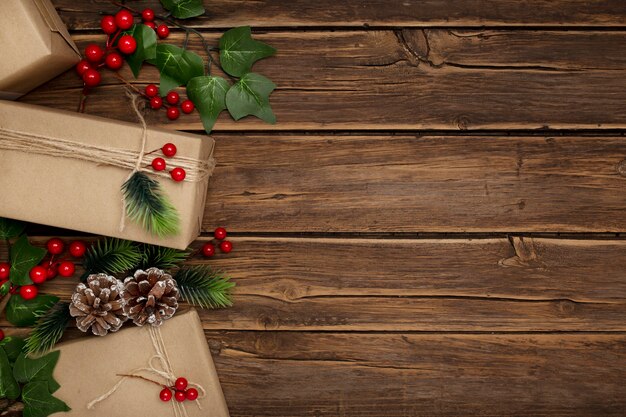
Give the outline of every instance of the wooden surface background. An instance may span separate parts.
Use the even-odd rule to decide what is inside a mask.
[[[256,68],[279,85],[271,99],[279,123],[270,126],[252,118],[236,124],[224,115],[215,128],[217,168],[211,183],[199,247],[216,226],[226,226],[232,234],[235,250],[208,262],[231,273],[237,283],[234,308],[202,313],[203,323],[232,416],[307,416],[626,415],[626,244],[621,235],[626,229],[626,2],[620,0],[318,0],[207,0],[207,16],[190,21],[192,25],[216,40],[226,27],[250,24],[258,38],[278,48],[278,56],[259,62]],[[117,8],[105,0],[53,0],[79,46],[104,39],[97,29],[101,12],[114,12]],[[72,70],[25,96],[23,101],[75,111],[82,85]],[[88,101],[85,112],[123,120],[133,119],[119,81],[105,72],[103,84]],[[167,124],[162,112],[149,115],[150,124],[191,131],[202,129],[197,114]],[[49,290],[67,296],[75,283],[55,279]],[[138,87],[158,80],[157,71],[148,67],[135,82]],[[139,0],[133,6],[160,9],[156,0]],[[182,42],[183,34],[173,31],[171,41]]]

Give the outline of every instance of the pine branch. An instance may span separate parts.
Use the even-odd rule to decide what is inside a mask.
[[[228,277],[206,265],[201,266],[183,267],[176,274],[174,278],[177,282],[183,300],[191,304],[199,306],[203,308],[221,308],[231,306],[232,302],[231,290],[235,285]]]
[[[112,238],[103,238],[89,248],[85,255],[84,262],[85,272],[82,277],[83,281],[89,274],[98,273],[105,273],[114,275],[129,271],[141,263],[142,259],[142,255],[137,245],[130,241]]]
[[[139,172],[135,172],[122,186],[122,191],[124,195],[126,203],[126,211],[129,218],[139,224],[145,229],[159,237],[176,234],[179,229],[179,219],[177,210],[163,193],[158,182],[150,178],[145,173]]]
[[[47,311],[40,314],[36,324],[30,335],[26,340],[25,351],[28,354],[41,354],[50,350],[61,338],[71,319],[68,302],[58,302]]]
[[[190,254],[191,252],[187,250],[183,251],[171,248],[168,248],[160,246],[146,244],[142,244],[140,247],[142,254],[142,261],[136,269],[145,269],[151,267],[156,267],[162,269],[170,269],[178,266],[184,262]]]

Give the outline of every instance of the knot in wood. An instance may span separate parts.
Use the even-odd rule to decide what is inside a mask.
[[[622,176],[626,177],[626,159],[624,159],[617,164],[616,169],[618,173]]]

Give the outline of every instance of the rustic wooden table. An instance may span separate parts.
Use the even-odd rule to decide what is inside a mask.
[[[207,0],[208,17],[192,20],[193,26],[217,39],[226,27],[250,24],[258,37],[279,49],[276,57],[258,62],[258,69],[279,84],[271,100],[279,122],[274,127],[253,119],[235,123],[223,116],[215,128],[218,166],[211,184],[204,222],[205,237],[216,225],[226,226],[233,234],[234,253],[209,262],[228,271],[238,283],[234,308],[202,313],[203,323],[232,416],[607,415],[626,415],[626,244],[620,233],[626,231],[626,2],[620,0],[317,0]],[[102,38],[97,29],[101,11],[114,12],[117,8],[104,0],[53,0],[80,47]],[[23,98],[25,102],[75,111],[81,87],[71,70]],[[85,112],[125,120],[134,120],[119,81],[107,73],[102,86],[88,101]],[[202,131],[197,114],[166,125],[162,112],[148,121],[177,129]],[[138,87],[159,80],[156,70],[148,67],[136,81]],[[67,295],[74,284],[56,280],[50,290]],[[137,0],[133,7],[158,6],[156,0]],[[183,34],[173,33],[172,40],[182,42]],[[192,37],[191,49],[201,48]]]

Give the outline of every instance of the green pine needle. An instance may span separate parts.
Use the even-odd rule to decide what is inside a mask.
[[[133,269],[142,262],[142,254],[138,246],[130,241],[113,238],[103,238],[90,247],[86,253],[84,259],[84,263],[85,272],[83,275],[83,281],[89,274],[98,273],[106,273],[112,275],[123,273]]]
[[[145,173],[139,172],[135,172],[122,186],[122,191],[124,195],[126,203],[126,211],[129,218],[139,224],[146,230],[160,237],[176,234],[179,230],[179,219],[177,210],[163,193],[158,182],[148,177]]]
[[[162,269],[171,269],[183,263],[187,258],[191,252],[187,250],[183,251],[171,248],[147,244],[142,244],[140,249],[142,253],[142,258],[141,263],[136,269],[145,269],[151,267],[156,267]]]
[[[180,268],[174,277],[177,282],[183,300],[191,304],[199,306],[203,308],[221,308],[231,306],[232,302],[231,289],[236,285],[230,279],[219,272],[215,271],[209,266],[205,265]]]
[[[50,350],[60,339],[71,320],[71,316],[69,312],[69,302],[58,302],[47,311],[40,313],[34,328],[30,335],[26,340],[25,350],[26,354],[41,354]]]

